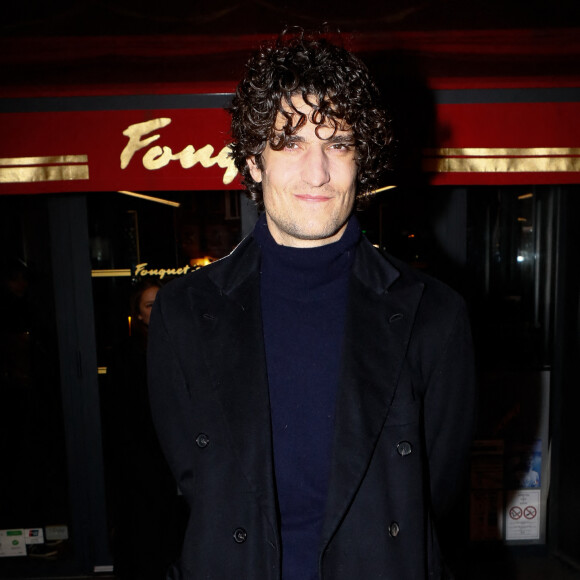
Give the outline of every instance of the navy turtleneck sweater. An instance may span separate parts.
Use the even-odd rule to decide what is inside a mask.
[[[351,218],[341,239],[331,244],[312,248],[296,248],[278,245],[269,232],[264,214],[254,228],[254,236],[262,251],[261,276],[261,301],[270,397],[275,473],[281,524],[282,548],[282,580],[315,580],[318,576],[318,559],[322,524],[324,519],[331,457],[335,408],[337,396],[350,273],[361,231],[356,218]]]

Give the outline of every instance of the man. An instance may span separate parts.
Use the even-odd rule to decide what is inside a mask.
[[[152,408],[162,446],[191,511],[181,559],[172,574],[183,579],[396,580],[444,577],[444,569],[436,532],[453,500],[470,442],[474,388],[469,328],[462,300],[447,287],[378,252],[362,235],[353,211],[358,198],[376,189],[389,152],[390,130],[376,88],[363,64],[349,52],[320,39],[297,36],[282,37],[274,46],[262,48],[251,58],[232,104],[232,154],[252,198],[265,210],[252,233],[228,257],[167,286],[160,293],[151,320],[149,361]]]

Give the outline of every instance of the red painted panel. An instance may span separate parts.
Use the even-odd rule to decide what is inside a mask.
[[[499,103],[477,104],[445,104],[437,106],[438,128],[438,147],[480,147],[503,148],[532,147],[580,147],[580,103],[576,102],[548,103]]]
[[[0,193],[31,193],[42,192],[132,190],[138,191],[234,189],[241,188],[237,179],[224,184],[225,169],[216,165],[205,168],[199,162],[189,168],[183,168],[179,159],[170,159],[170,155],[177,156],[189,145],[192,152],[211,144],[214,150],[210,157],[215,158],[228,142],[229,118],[226,112],[220,109],[197,110],[135,111],[108,111],[0,114],[3,138],[0,142],[0,158],[5,159],[75,155],[88,155],[89,180],[41,181],[33,183],[0,183]],[[163,127],[143,133],[134,139],[136,147],[125,168],[121,168],[121,156],[130,139],[122,133],[130,126],[154,120],[165,119]],[[154,146],[166,149],[163,157],[156,160],[157,169],[145,169],[144,160]],[[156,137],[150,144],[146,139]],[[2,169],[7,169],[4,160]]]

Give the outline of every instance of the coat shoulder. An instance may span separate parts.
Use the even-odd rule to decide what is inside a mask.
[[[210,264],[192,272],[180,278],[174,279],[161,289],[158,295],[158,299],[162,304],[173,303],[179,303],[188,292],[192,291],[196,292],[228,293],[252,273],[259,271],[259,249],[252,236],[248,236],[242,240],[230,254]]]
[[[458,307],[464,304],[464,299],[458,292],[442,281],[426,273],[421,271],[394,257],[387,254],[382,256],[387,260],[400,272],[401,276],[395,283],[393,289],[396,289],[398,284],[420,283],[424,285],[424,289],[425,297],[431,300],[440,301]]]
[[[377,270],[382,272],[381,277],[388,293],[403,295],[408,292],[409,288],[418,285],[423,287],[422,305],[436,306],[441,309],[446,306],[453,309],[464,308],[464,299],[457,291],[438,279],[409,265],[405,262],[386,252],[373,247],[366,239],[365,243],[361,244],[360,249],[361,259],[359,263],[364,264],[364,269],[367,273]]]

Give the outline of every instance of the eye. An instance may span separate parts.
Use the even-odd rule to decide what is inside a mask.
[[[284,146],[284,149],[287,150],[297,150],[299,147],[297,142],[295,141],[287,141]]]
[[[350,151],[352,148],[352,143],[344,142],[336,142],[338,143],[334,143],[329,147],[333,150],[338,151]]]

